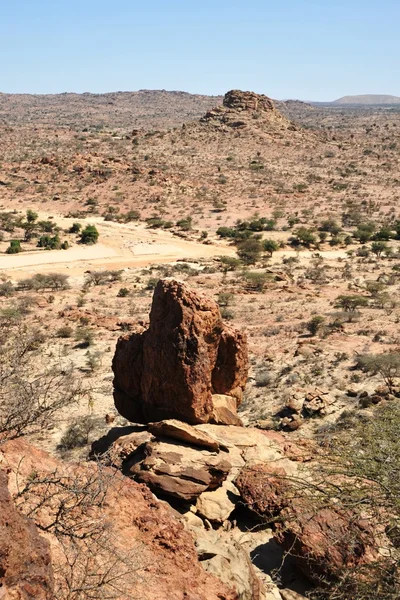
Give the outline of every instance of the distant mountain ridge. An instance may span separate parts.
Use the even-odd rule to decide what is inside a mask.
[[[400,104],[400,97],[389,95],[380,95],[369,94],[365,95],[344,96],[332,102],[332,104],[341,105],[351,104],[366,105],[379,105],[396,104]]]

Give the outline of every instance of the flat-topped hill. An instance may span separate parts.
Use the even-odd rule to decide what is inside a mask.
[[[366,105],[381,105],[400,104],[400,97],[389,95],[382,95],[366,94],[368,95],[363,95],[345,96],[334,101],[332,104],[349,105],[349,104]]]

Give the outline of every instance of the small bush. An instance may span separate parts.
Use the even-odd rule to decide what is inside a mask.
[[[313,317],[312,318],[312,319],[306,323],[306,328],[310,333],[313,336],[317,335],[317,334],[321,329],[324,324],[325,320],[322,316],[317,315]]]
[[[63,452],[88,445],[90,434],[94,428],[94,422],[92,417],[86,416],[71,423],[62,437],[57,449]]]
[[[130,292],[128,288],[120,288],[120,289],[117,294],[117,297],[123,298],[129,296]]]
[[[72,327],[68,326],[62,326],[57,330],[56,335],[59,338],[68,338],[72,337],[73,331]]]
[[[82,226],[79,222],[75,222],[69,229],[69,233],[74,234],[80,233]]]
[[[0,284],[0,297],[8,297],[12,296],[15,290],[15,289],[11,281],[5,281],[1,283]]]
[[[94,344],[94,334],[92,330],[87,327],[83,327],[79,329],[78,329],[75,335],[75,338],[78,343],[79,348],[86,348]]]
[[[6,249],[6,253],[9,254],[13,254],[18,253],[22,251],[21,244],[20,240],[11,240],[10,243],[9,247]]]
[[[154,290],[158,282],[158,278],[152,277],[148,280],[146,287],[147,290]]]
[[[233,311],[230,309],[226,307],[222,307],[220,311],[221,315],[222,318],[228,320],[234,319],[235,316]]]
[[[272,381],[272,378],[270,374],[267,370],[263,369],[256,374],[255,383],[256,387],[266,387],[270,385]]]
[[[91,245],[97,243],[99,237],[99,233],[95,225],[87,225],[85,229],[82,231],[80,239],[80,243],[87,245]]]

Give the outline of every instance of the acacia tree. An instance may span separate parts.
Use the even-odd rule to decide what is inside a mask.
[[[395,384],[395,380],[400,376],[400,352],[392,352],[394,353],[378,354],[370,354],[359,357],[357,365],[367,372],[374,374],[379,374],[390,391],[392,392]]]
[[[279,249],[279,243],[274,240],[270,239],[265,239],[263,242],[263,247],[264,251],[268,253],[270,257],[271,255]]]
[[[368,300],[366,297],[359,295],[340,295],[336,300],[336,306],[341,308],[347,312],[355,312],[358,308],[368,306]]]

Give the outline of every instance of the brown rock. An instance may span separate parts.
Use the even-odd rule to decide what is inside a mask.
[[[156,423],[150,423],[148,429],[150,432],[158,438],[171,438],[199,447],[203,447],[209,450],[218,452],[220,447],[220,443],[204,432],[202,432],[192,426],[177,420],[170,419]]]
[[[183,600],[239,600],[236,592],[203,569],[199,561],[192,537],[174,516],[170,508],[157,500],[146,486],[142,486],[126,477],[118,476],[110,469],[104,467],[101,490],[105,482],[109,482],[104,489],[105,500],[100,507],[93,506],[89,519],[97,523],[107,522],[110,538],[115,543],[118,551],[128,561],[121,570],[125,573],[124,585],[137,597],[146,600]],[[22,440],[16,440],[2,445],[0,451],[0,464],[6,464],[11,471],[9,485],[13,492],[17,491],[16,474],[18,470],[18,485],[23,486],[25,481],[34,473],[41,477],[50,476],[56,472],[58,477],[82,474],[83,478],[99,473],[95,464],[76,465],[57,460]],[[17,543],[12,556],[17,558],[23,569],[39,567],[41,554],[39,546],[30,544],[30,537],[16,538]],[[46,535],[50,542],[54,572],[58,574],[63,565],[62,558],[69,542],[66,535],[62,551],[55,535],[50,530]],[[39,586],[35,589],[36,581],[28,580],[25,590],[18,595],[9,595],[10,599],[26,600],[34,598],[40,600],[53,600],[57,596],[52,592],[41,595]],[[50,506],[44,505],[37,517],[41,524],[48,523]],[[0,537],[0,557],[11,540]],[[0,523],[7,518],[1,499]],[[10,591],[20,591],[14,578]],[[80,540],[75,540],[73,547],[74,551]],[[122,586],[118,576],[115,583]],[[126,567],[129,563],[133,567],[129,571]],[[44,552],[46,557],[47,547],[45,543]],[[97,545],[99,552],[104,550]],[[20,570],[22,578],[25,571]],[[4,531],[0,527],[0,536]]]
[[[150,432],[146,431],[142,431],[132,430],[132,427],[117,427],[111,429],[106,435],[92,443],[91,454],[91,458],[100,458],[104,464],[112,465],[117,468],[121,468],[128,457],[142,444],[151,440],[152,436]]]
[[[239,491],[243,501],[249,509],[261,516],[270,519],[277,515],[288,505],[289,499],[289,485],[286,479],[286,472],[282,468],[259,464],[252,467],[243,469],[236,480],[235,484]]]
[[[219,341],[217,361],[214,369],[212,373],[212,386],[215,394],[230,395],[235,396],[238,400],[237,405],[239,405],[242,399],[242,392],[246,384],[248,373],[247,344],[247,339],[245,335],[230,326],[225,325]]]
[[[170,441],[166,442],[157,440],[153,442],[148,442],[138,447],[125,464],[124,471],[139,481],[149,486],[156,494],[169,496],[188,501],[193,501],[203,492],[217,489],[227,477],[231,468],[231,464],[224,455],[209,451],[196,449],[188,446],[183,446]]]
[[[120,414],[130,421],[139,423],[144,421],[141,405],[141,380],[143,369],[143,335],[138,333],[134,333],[119,338],[113,360],[112,367],[115,375],[114,384],[114,400],[116,408]]]
[[[209,422],[213,417],[213,392],[234,397],[236,404],[234,412],[240,403],[248,372],[247,343],[245,335],[222,323],[219,308],[215,301],[191,290],[183,283],[175,280],[160,280],[155,289],[150,316],[150,326],[144,333],[121,337],[118,342],[113,362],[114,378],[114,397],[117,410],[130,421],[144,423],[169,419],[178,419],[192,424]],[[219,422],[225,422],[220,415]],[[229,424],[233,419],[228,415]]]
[[[373,533],[368,525],[362,522],[349,512],[313,506],[309,499],[300,498],[290,500],[290,505],[281,511],[279,520],[276,524],[274,536],[277,541],[296,558],[299,566],[306,576],[312,580],[318,580],[319,576],[332,580],[342,568],[349,568],[368,563],[376,558],[375,546]]]
[[[236,408],[237,402],[235,398],[220,394],[212,394],[212,411],[209,421],[216,424],[240,426],[243,425],[241,420],[236,413]]]
[[[288,409],[294,413],[300,414],[302,412],[303,406],[303,402],[304,400],[300,398],[296,395],[294,395],[288,400],[287,405],[286,405]]]
[[[325,400],[322,395],[314,395],[310,393],[306,395],[303,405],[303,410],[304,414],[311,417],[316,416],[322,416],[326,414],[326,404]]]
[[[39,600],[52,600],[54,596],[54,584],[49,545],[47,541],[39,535],[34,523],[17,512],[7,487],[7,477],[4,472],[0,470],[0,598],[2,591],[5,598],[24,600],[35,598]]]

